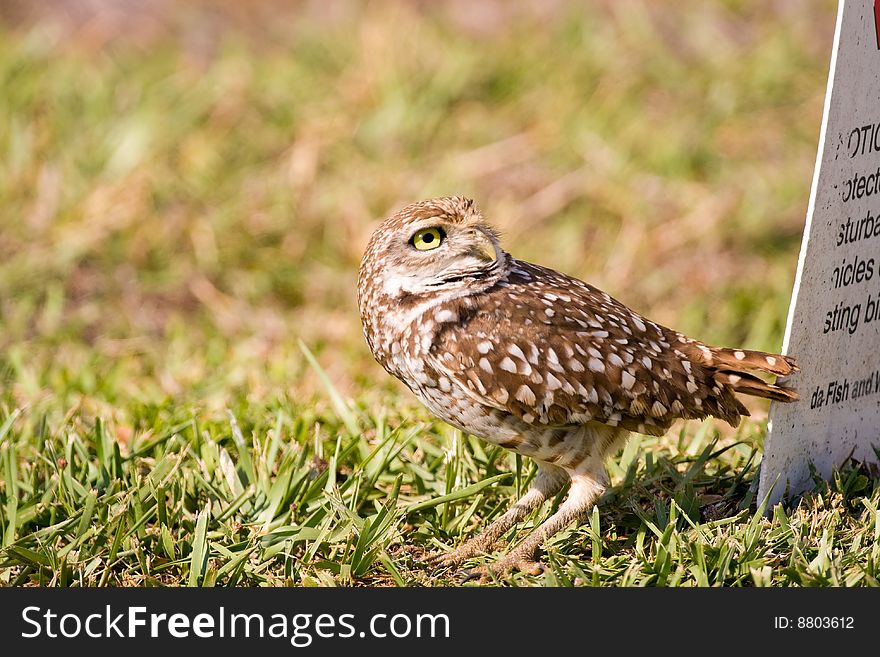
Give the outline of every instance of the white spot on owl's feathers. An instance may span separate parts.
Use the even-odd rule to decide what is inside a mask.
[[[558,379],[551,373],[547,373],[545,378],[547,390],[551,391],[554,390],[562,388],[562,382]]]
[[[444,308],[442,309],[438,309],[434,314],[435,320],[439,323],[453,322],[457,322],[459,318],[457,313],[449,309]]]
[[[533,405],[535,403],[536,399],[535,395],[531,388],[525,385],[521,385],[517,390],[515,394],[515,399],[529,406]]]
[[[501,369],[511,373],[517,373],[517,368],[511,357],[505,356],[500,363],[499,366]]]

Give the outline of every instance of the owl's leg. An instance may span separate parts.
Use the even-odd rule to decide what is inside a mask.
[[[556,466],[544,463],[538,463],[538,472],[529,489],[518,501],[474,538],[470,539],[450,553],[436,553],[429,557],[438,567],[455,565],[471,557],[489,552],[497,540],[507,531],[546,500],[557,494],[570,479],[565,470]]]
[[[596,501],[605,489],[606,476],[603,469],[598,472],[580,473],[571,476],[572,483],[568,496],[555,513],[543,523],[529,536],[508,554],[494,563],[479,569],[474,573],[485,578],[491,573],[502,573],[515,568],[525,572],[536,574],[543,568],[536,561],[537,554],[544,542],[573,522],[581,519],[587,515]]]

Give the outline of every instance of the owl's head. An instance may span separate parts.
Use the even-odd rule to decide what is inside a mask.
[[[462,290],[472,291],[483,284],[492,285],[507,265],[508,257],[501,247],[496,233],[484,221],[472,200],[460,197],[443,197],[411,204],[385,220],[371,236],[361,265],[360,282],[361,294],[366,284],[381,294],[397,299],[412,295],[452,293]]]

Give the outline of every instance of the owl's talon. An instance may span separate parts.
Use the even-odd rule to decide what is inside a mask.
[[[430,565],[438,564],[443,558],[449,554],[449,553],[436,550],[424,555],[424,562]]]
[[[471,581],[475,580],[479,580],[481,582],[485,581],[486,574],[482,568],[474,568],[462,572],[461,577],[459,581],[460,584],[464,584]]]
[[[490,582],[495,578],[505,575],[514,570],[527,575],[537,576],[543,574],[546,570],[546,566],[539,562],[529,559],[518,559],[506,557],[494,563],[467,570],[462,573],[461,584],[476,580],[484,584]]]
[[[436,567],[447,567],[456,565],[461,559],[456,559],[456,550],[448,551],[444,551],[438,550],[431,553],[426,556],[426,563]]]
[[[517,563],[515,568],[524,574],[535,576],[543,574],[546,570],[546,566],[539,561],[523,560]]]
[[[432,578],[436,578],[443,574],[445,570],[447,570],[446,566],[442,564],[434,566],[432,566],[427,574]]]
[[[487,583],[512,571],[517,571],[527,575],[536,576],[546,573],[546,566],[533,558],[537,555],[533,552],[527,553],[519,553],[515,552],[502,558],[495,562],[464,571],[460,580],[461,584],[477,579],[482,583]]]
[[[458,563],[452,557],[455,553],[437,551],[427,555],[425,560],[426,564],[429,568],[429,573],[431,577],[437,577],[451,567],[453,567]]]
[[[437,550],[427,555],[426,562],[436,568],[445,567],[452,567],[458,565],[471,558],[486,555],[485,541],[479,536],[462,544],[450,551]]]

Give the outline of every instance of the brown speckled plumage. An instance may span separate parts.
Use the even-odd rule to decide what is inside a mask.
[[[602,291],[573,277],[514,258],[501,249],[497,236],[468,198],[448,197],[413,203],[383,222],[369,241],[360,269],[358,299],[366,340],[378,363],[405,383],[435,415],[464,431],[536,459],[540,472],[530,493],[482,534],[441,560],[450,565],[487,549],[504,531],[570,480],[573,488],[559,511],[497,567],[503,569],[528,561],[544,539],[588,510],[606,483],[602,459],[632,431],[661,436],[675,420],[716,416],[735,426],[748,411],[734,395],[738,392],[784,401],[797,399],[794,390],[765,382],[751,372],[787,375],[796,369],[790,357],[752,351],[711,347],[646,319]],[[443,239],[429,250],[417,250],[412,243],[415,232],[435,227]]]

